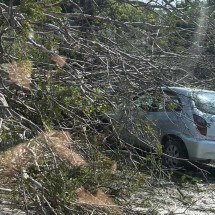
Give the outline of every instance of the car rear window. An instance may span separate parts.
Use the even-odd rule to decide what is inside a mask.
[[[198,91],[200,92],[195,92],[193,93],[193,97],[196,107],[201,111],[205,113],[211,114],[215,115],[215,92],[210,92]]]

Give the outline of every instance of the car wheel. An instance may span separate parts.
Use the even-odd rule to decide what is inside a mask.
[[[164,145],[164,151],[163,149],[164,155],[164,164],[169,167],[174,168],[181,168],[185,166],[186,162],[187,161],[180,160],[180,158],[187,159],[188,159],[188,153],[186,147],[183,142],[179,139],[171,137],[168,137],[168,138]]]

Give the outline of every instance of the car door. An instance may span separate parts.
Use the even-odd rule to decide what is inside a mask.
[[[163,105],[164,109],[161,111],[157,117],[158,121],[158,127],[160,127],[161,133],[161,137],[166,134],[172,134],[179,135],[181,132],[182,127],[184,128],[184,126],[182,126],[183,111],[183,106],[180,98],[178,93],[175,92],[170,90],[164,90],[162,91],[163,95],[163,100],[164,104]]]
[[[134,106],[134,108],[132,112],[133,124],[132,132],[133,134],[131,139],[130,140],[133,144],[139,147],[148,147],[150,148],[155,146],[158,142],[160,131],[158,124],[159,123],[158,118],[160,112],[163,108],[163,103],[161,91],[159,89],[155,89],[143,93],[136,97],[134,101],[133,100]]]
[[[166,134],[173,134],[177,135],[180,134],[181,130],[185,126],[182,126],[183,111],[182,104],[181,100],[179,96],[176,92],[169,90],[156,89],[148,92],[140,96],[136,101],[137,105],[137,109],[135,113],[135,128],[136,136],[142,141],[132,141],[135,142],[139,145],[144,144],[148,146],[153,147],[159,142],[160,142],[162,137]]]

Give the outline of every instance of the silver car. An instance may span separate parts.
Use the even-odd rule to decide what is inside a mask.
[[[131,104],[125,104],[115,116],[114,118],[121,123],[120,130],[120,136],[130,144],[135,145],[139,147],[146,146],[150,148],[154,148],[158,145],[162,146],[164,154],[166,154],[165,162],[170,166],[178,166],[182,159],[198,160],[207,161],[215,158],[215,92],[206,90],[193,89],[182,87],[163,87],[161,88],[148,90],[135,96]]]

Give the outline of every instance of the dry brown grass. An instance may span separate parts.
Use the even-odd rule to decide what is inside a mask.
[[[74,142],[72,145],[72,138],[68,132],[53,131],[51,132],[41,134],[37,137],[28,142],[20,144],[8,150],[0,155],[0,159],[1,179],[0,184],[4,181],[11,182],[15,179],[16,173],[22,169],[22,168],[26,169],[29,165],[36,164],[43,158],[44,154],[44,148],[48,147],[62,160],[66,162],[72,166],[83,166],[88,165],[84,159],[80,154],[76,152]],[[78,199],[75,204],[84,207],[95,207],[104,209],[119,214],[123,214],[119,207],[115,204],[111,198],[101,190],[99,188],[96,192],[96,194],[92,194],[81,187],[76,192]],[[111,169],[114,173],[116,170],[116,165],[115,163]]]
[[[77,204],[84,207],[84,206],[88,207],[88,206],[92,207],[92,206],[96,207],[103,208],[108,211],[117,214],[123,214],[122,210],[115,204],[111,198],[100,189],[97,190],[95,194],[92,194],[84,189],[83,186],[76,191],[78,197]]]
[[[62,67],[66,64],[66,57],[62,56],[55,54],[57,55],[53,55],[51,59],[55,62],[57,66]]]
[[[18,168],[28,166],[30,162],[31,163],[33,158],[31,153],[29,153],[29,150],[26,145],[22,144],[20,144],[5,152],[1,154],[0,159],[0,166],[2,170],[2,175],[10,177],[14,176],[15,173]]]
[[[30,165],[37,163],[41,159],[43,159],[44,152],[44,148],[50,147],[59,158],[73,166],[79,166],[87,164],[81,155],[76,152],[74,148],[72,148],[70,143],[72,140],[69,133],[63,132],[54,131],[52,132],[44,133],[33,139],[28,142],[23,143],[16,146],[0,154],[0,161],[1,175],[10,178],[14,176],[16,172],[22,168],[25,168]]]
[[[46,141],[60,158],[65,161],[70,163],[71,165],[76,166],[80,166],[85,165],[87,164],[83,157],[75,151],[74,147],[71,146],[71,144],[67,144],[73,140],[68,132],[55,132],[57,131],[50,133],[47,135],[45,135]]]
[[[8,66],[9,78],[18,85],[28,89],[30,89],[31,78],[32,68],[32,64],[31,62],[26,60],[27,61],[12,62],[14,63],[8,64]]]

